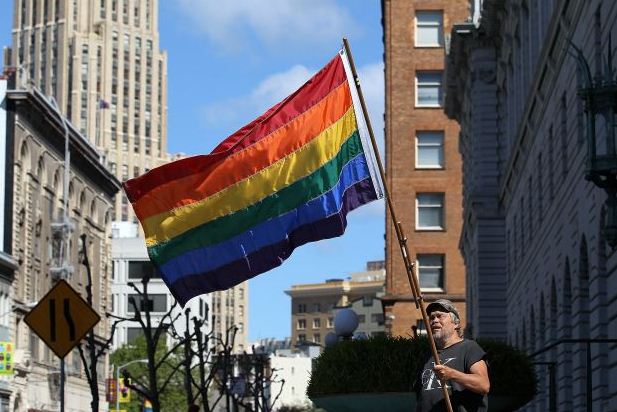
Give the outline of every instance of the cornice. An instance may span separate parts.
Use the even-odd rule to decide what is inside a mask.
[[[64,154],[65,133],[62,118],[42,93],[34,89],[19,89],[7,91],[7,98],[9,109],[20,113],[21,117],[25,117],[36,126],[44,130],[39,130],[39,137],[48,141],[59,153],[62,158]],[[71,123],[67,122],[70,145],[71,163],[75,166],[88,178],[94,181],[108,196],[113,197],[121,188],[121,183],[105,166],[101,161],[101,156],[96,149],[84,136],[79,133]]]

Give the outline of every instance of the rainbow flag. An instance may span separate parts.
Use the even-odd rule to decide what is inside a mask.
[[[124,189],[143,227],[149,256],[174,296],[183,307],[191,297],[217,290],[224,290],[280,265],[297,247],[310,242],[342,235],[347,225],[346,216],[351,210],[383,196],[383,187],[379,175],[347,56],[342,51],[294,93],[224,140],[210,154],[185,158],[159,167],[124,183]]]

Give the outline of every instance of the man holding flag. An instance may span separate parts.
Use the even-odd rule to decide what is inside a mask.
[[[384,197],[393,220],[414,298],[426,324],[428,320],[417,278],[414,273],[401,223],[396,219],[393,204],[382,182],[385,175],[372,130],[347,42],[344,38],[344,49],[299,89],[223,141],[209,155],[195,156],[164,165],[124,183],[124,189],[142,225],[150,258],[178,302],[183,306],[194,296],[218,290],[224,290],[280,265],[297,247],[307,243],[343,235],[347,224],[347,213],[374,200]],[[437,366],[441,363],[429,329],[433,357]],[[441,387],[448,412],[452,411],[447,389]]]
[[[421,374],[416,381],[416,392],[418,396],[418,405],[417,412],[430,412],[447,411],[442,390],[442,385],[446,385],[451,392],[452,405],[455,411],[476,412],[485,412],[487,408],[487,395],[490,389],[490,385],[484,351],[476,342],[462,338],[460,328],[460,315],[450,300],[440,299],[429,304],[426,309],[430,320],[430,326],[442,365],[436,365],[433,359],[428,359],[423,368]]]

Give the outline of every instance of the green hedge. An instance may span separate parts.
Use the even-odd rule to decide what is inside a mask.
[[[418,372],[431,352],[426,338],[409,339],[402,338],[375,337],[367,340],[345,341],[328,348],[315,360],[307,392],[308,397],[349,393],[396,392],[411,392]],[[536,392],[536,375],[531,361],[523,352],[500,341],[488,340],[477,340],[487,354],[491,384],[490,395],[516,395],[526,402],[532,399]]]

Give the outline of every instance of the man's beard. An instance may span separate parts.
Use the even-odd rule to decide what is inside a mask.
[[[445,346],[446,342],[450,339],[454,332],[453,330],[446,331],[443,329],[439,329],[433,332],[433,334],[434,342],[435,340],[435,345],[439,348],[441,348]]]

